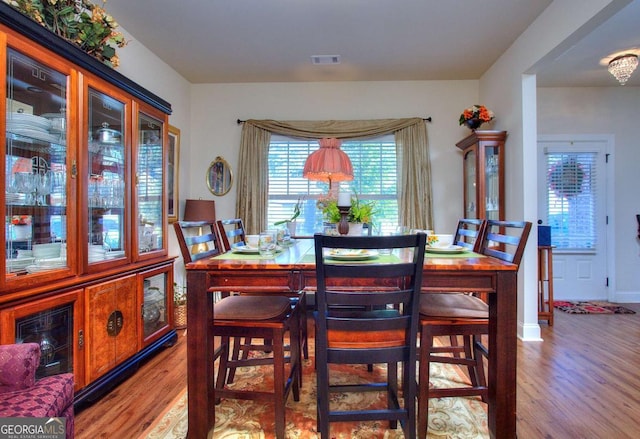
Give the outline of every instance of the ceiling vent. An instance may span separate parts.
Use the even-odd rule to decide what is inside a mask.
[[[312,57],[311,55],[312,63],[315,65],[321,65],[340,64],[340,55],[313,55]]]

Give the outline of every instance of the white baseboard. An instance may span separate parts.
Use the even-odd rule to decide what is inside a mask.
[[[640,292],[632,291],[619,291],[615,292],[609,300],[615,303],[640,303]]]
[[[518,336],[521,340],[529,342],[530,341],[542,341],[540,328],[539,324],[523,324],[522,322],[518,322]]]

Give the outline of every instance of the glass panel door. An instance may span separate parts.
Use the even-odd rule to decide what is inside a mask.
[[[486,218],[496,220],[501,219],[499,218],[500,206],[500,181],[499,177],[500,173],[499,150],[499,146],[487,146],[484,151],[485,165],[485,192]]]
[[[477,201],[476,174],[476,151],[475,148],[465,154],[464,161],[464,186],[465,218],[478,218],[477,207],[476,203]]]
[[[66,257],[68,204],[67,179],[67,158],[66,113],[69,76],[54,69],[15,50],[7,48],[5,180],[5,271],[7,279],[14,279],[22,275],[60,270],[68,266]]]
[[[125,148],[123,138],[125,123],[125,104],[90,87],[88,93],[89,98],[88,119],[89,134],[88,151],[88,219],[89,223],[88,236],[88,262],[92,264],[126,256],[125,228],[126,220],[125,204],[126,184]]]
[[[163,218],[164,198],[164,174],[163,123],[159,120],[143,113],[139,113],[138,122],[137,168],[136,177],[137,183],[138,255],[153,251],[163,249],[163,230],[165,222]]]

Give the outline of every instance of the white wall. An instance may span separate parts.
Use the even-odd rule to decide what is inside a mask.
[[[458,125],[458,118],[463,109],[477,101],[477,81],[407,81],[403,82],[351,82],[220,84],[192,85],[192,112],[192,147],[190,153],[190,197],[215,198],[218,218],[231,217],[235,214],[236,185],[226,196],[212,197],[205,183],[205,173],[211,161],[220,155],[230,163],[235,174],[238,168],[238,150],[242,127],[236,123],[237,119],[317,120],[336,119],[365,119],[432,116],[433,122],[427,124],[430,152],[432,162],[435,230],[452,232],[458,219],[462,214],[462,163],[461,154],[455,143],[469,134],[468,130]]]
[[[610,230],[609,235],[613,237],[615,273],[608,273],[615,278],[609,281],[615,288],[611,295],[617,302],[640,301],[640,242],[637,238],[637,224],[635,215],[640,213],[640,198],[637,191],[640,186],[640,144],[637,133],[637,119],[635,115],[640,114],[640,87],[619,86],[602,88],[538,88],[538,135],[567,134],[607,134],[614,135],[613,156],[613,166],[608,168],[608,176],[613,179],[613,185],[615,189],[613,211],[607,213],[615,221],[609,225]]]
[[[506,189],[507,219],[524,219],[536,224],[537,220],[536,153],[536,111],[535,76],[531,75],[571,47],[577,40],[628,4],[630,0],[563,0],[552,3],[481,78],[479,91],[481,102],[491,108],[497,115],[496,128],[509,131],[506,150]],[[520,269],[518,281],[518,335],[525,340],[540,340],[540,329],[537,318],[537,230],[534,226]]]

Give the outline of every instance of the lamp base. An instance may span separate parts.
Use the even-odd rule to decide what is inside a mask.
[[[206,243],[202,243],[198,244],[194,244],[191,248],[191,254],[198,254],[204,252],[208,250]]]
[[[338,206],[338,209],[341,215],[341,218],[338,224],[338,232],[342,235],[347,235],[349,231],[348,214],[349,214],[350,206]]]

